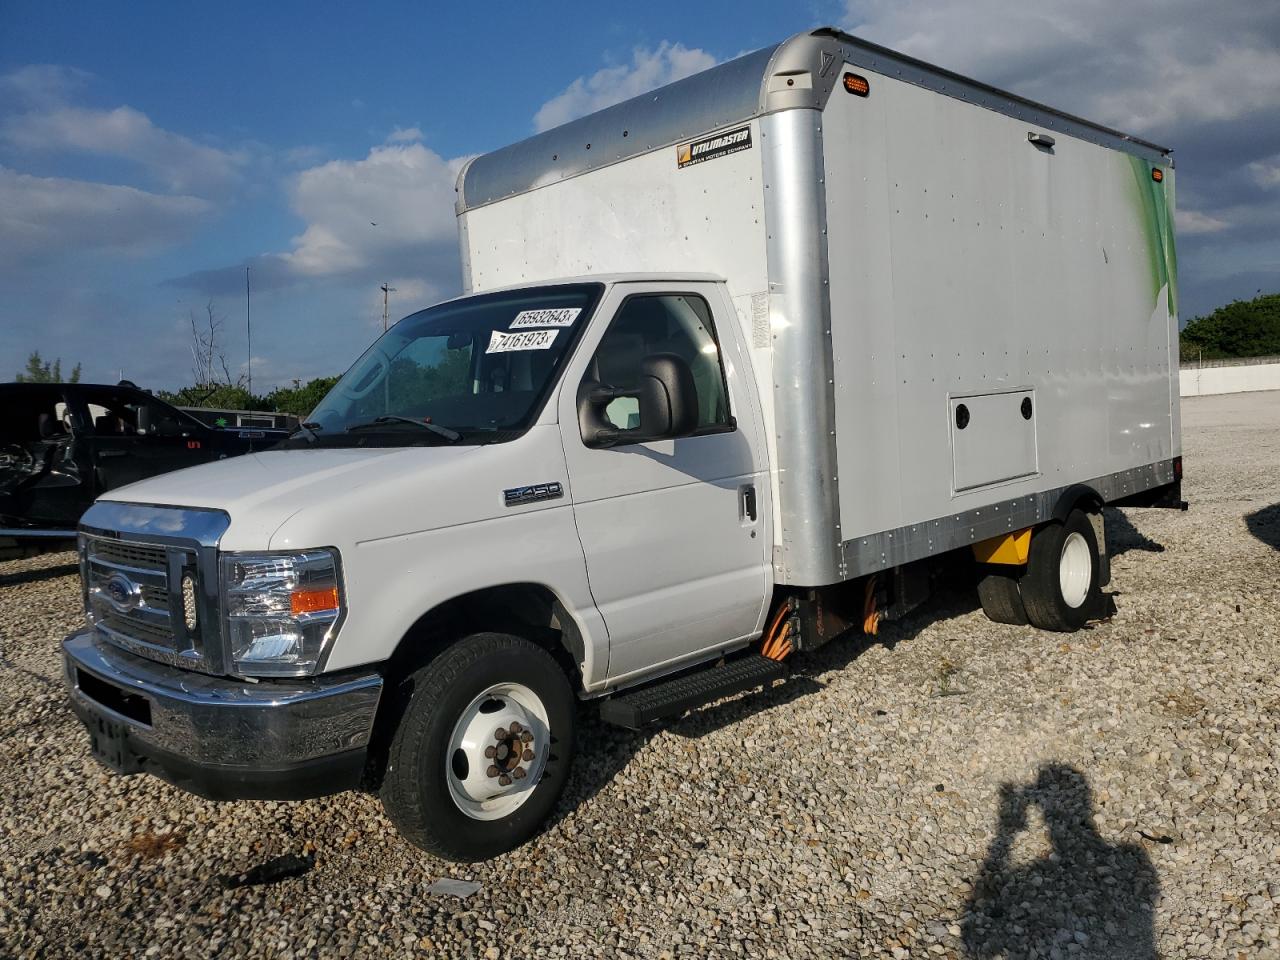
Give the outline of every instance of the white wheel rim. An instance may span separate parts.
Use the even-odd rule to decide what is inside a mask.
[[[1088,542],[1079,532],[1072,532],[1066,538],[1063,544],[1060,560],[1060,589],[1063,600],[1071,609],[1079,608],[1084,602],[1088,594],[1092,578],[1093,566],[1091,552]]]
[[[463,711],[453,729],[445,759],[445,775],[454,804],[471,819],[490,821],[509,816],[526,801],[542,777],[548,757],[550,741],[547,711],[540,698],[525,685],[508,683],[494,685],[480,693]]]

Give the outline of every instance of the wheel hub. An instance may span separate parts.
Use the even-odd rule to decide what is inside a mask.
[[[1093,572],[1093,556],[1088,543],[1080,533],[1072,531],[1064,540],[1059,563],[1059,587],[1064,602],[1072,608],[1079,608],[1086,600],[1091,585]]]
[[[455,726],[447,759],[446,775],[452,797],[461,811],[475,819],[488,820],[507,816],[523,803],[540,780],[546,764],[549,740],[546,711],[540,699],[528,688],[518,684],[502,684],[484,691],[464,710]]]
[[[533,762],[537,757],[532,747],[533,732],[518,722],[513,721],[508,728],[498,728],[494,734],[495,743],[484,748],[484,757],[492,761],[485,772],[489,778],[498,780],[500,786],[509,786],[513,780],[524,779],[529,771],[522,764]]]

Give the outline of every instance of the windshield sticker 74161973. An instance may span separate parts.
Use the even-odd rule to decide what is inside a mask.
[[[535,327],[567,327],[572,325],[582,311],[580,307],[533,309],[520,311],[510,325],[510,329],[515,329]]]
[[[490,341],[486,350],[487,354],[516,351],[543,350],[550,348],[560,331],[543,329],[508,333],[501,331],[492,331]]]

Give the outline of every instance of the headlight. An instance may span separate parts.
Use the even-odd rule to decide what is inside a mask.
[[[337,551],[318,549],[297,553],[245,554],[231,553],[220,556],[226,630],[233,672],[248,676],[305,676],[314,673],[333,639],[343,616],[343,595]]]

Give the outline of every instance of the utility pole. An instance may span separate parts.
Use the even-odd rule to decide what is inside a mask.
[[[388,314],[389,292],[396,292],[396,288],[389,286],[389,282],[384,282],[380,288],[384,295],[383,325],[385,334],[388,328]]]
[[[246,323],[248,350],[247,370],[248,392],[252,396],[252,345],[250,315],[250,267],[246,264]]]

